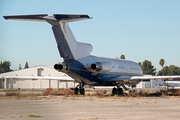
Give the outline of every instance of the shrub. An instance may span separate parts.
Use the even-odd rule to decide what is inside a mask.
[[[74,95],[74,90],[70,89],[65,89],[67,90],[47,90],[42,93],[42,95],[46,96],[49,95]]]
[[[135,92],[131,92],[126,95],[129,97],[139,97],[139,94],[136,90]]]
[[[5,96],[18,96],[19,94],[19,92],[8,90],[10,91],[6,91]]]

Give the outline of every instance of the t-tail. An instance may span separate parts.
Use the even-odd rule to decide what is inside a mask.
[[[79,15],[61,14],[54,14],[50,16],[49,16],[46,14],[41,14],[37,15],[27,15],[9,16],[5,16],[3,17],[7,20],[15,20],[32,21],[47,22],[52,25],[52,29],[56,40],[58,49],[61,57],[63,57],[63,58],[65,62],[67,61],[76,60],[85,57],[89,56],[93,49],[91,44],[77,42],[70,28],[69,27],[68,22],[70,22],[82,20],[90,19],[92,18],[87,15]]]

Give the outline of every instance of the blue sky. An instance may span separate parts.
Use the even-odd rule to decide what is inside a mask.
[[[11,15],[43,14],[86,14],[92,17],[94,19],[75,22],[69,24],[77,41],[93,44],[93,50],[92,55],[116,58],[115,56],[125,55],[127,59],[137,62],[141,62],[145,60],[150,60],[157,70],[162,69],[158,62],[161,58],[165,59],[165,65],[173,65],[180,66],[180,56],[179,52],[180,38],[180,0],[153,0],[149,1],[141,0],[115,0],[111,1],[97,0],[88,0],[84,1],[76,0],[46,0],[48,1],[40,0],[35,0],[27,1],[21,0],[13,1],[1,0],[0,5],[0,61],[11,60],[11,69],[18,69],[19,63],[23,68],[26,61],[28,62],[30,67],[41,65],[49,66],[53,66],[54,64],[62,61],[58,52],[56,42],[50,26],[48,23],[4,20],[2,16]]]

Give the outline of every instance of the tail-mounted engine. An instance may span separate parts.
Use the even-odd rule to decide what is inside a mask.
[[[108,62],[104,61],[106,62],[98,62],[91,64],[91,70],[94,70],[98,72],[107,72],[111,70],[113,66],[112,63],[107,61]]]
[[[56,64],[54,65],[54,69],[55,69],[60,72],[67,72],[68,70],[68,65],[64,63],[60,64]]]

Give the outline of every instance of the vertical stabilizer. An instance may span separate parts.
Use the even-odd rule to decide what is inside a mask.
[[[64,60],[76,60],[85,57],[89,56],[93,49],[91,44],[77,42],[72,32],[69,27],[68,22],[70,22],[82,20],[90,19],[92,18],[87,15],[78,15],[60,14],[55,14],[51,16],[49,16],[46,14],[42,14],[38,15],[29,15],[11,16],[4,16],[5,19],[10,20],[15,20],[32,21],[47,22],[52,25],[52,29],[56,40],[58,49],[61,56],[62,58],[63,56]]]

